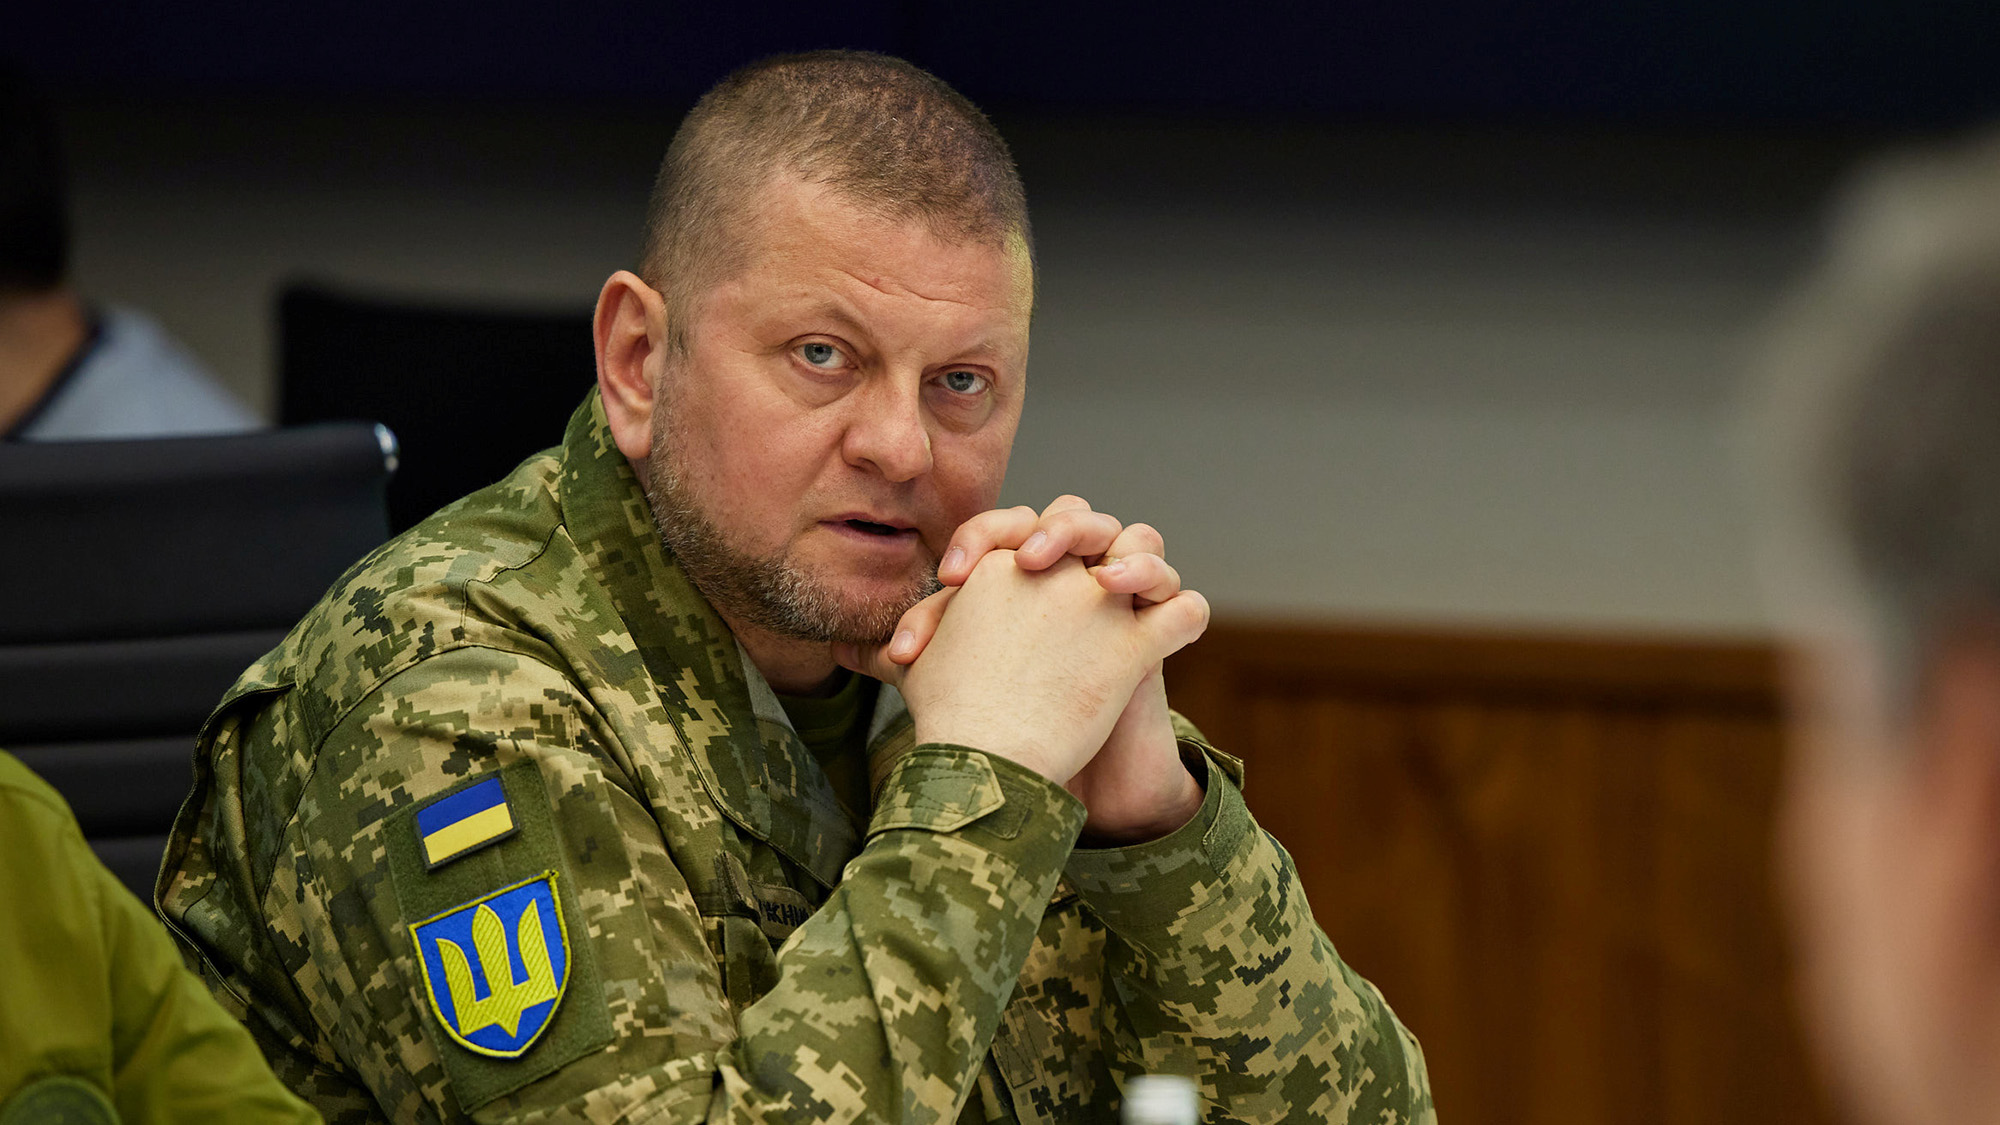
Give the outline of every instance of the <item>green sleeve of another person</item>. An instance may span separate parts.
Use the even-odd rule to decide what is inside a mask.
[[[186,967],[160,920],[96,860],[63,798],[10,755],[0,753],[0,997],[0,1125],[68,1111],[60,1120],[146,1121],[315,1122],[318,1116],[279,1084],[246,1030],[224,1011]]]

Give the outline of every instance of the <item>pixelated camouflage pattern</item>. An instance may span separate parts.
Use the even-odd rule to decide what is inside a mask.
[[[867,826],[851,821],[760,675],[657,540],[643,497],[592,396],[572,420],[564,443],[362,559],[280,645],[245,673],[204,727],[194,794],[179,818],[155,897],[208,984],[251,1029],[283,1078],[333,1121],[1111,1121],[1124,1078],[1167,1070],[1198,1077],[1211,1121],[1356,1121],[1375,1125],[1434,1120],[1420,1051],[1376,992],[1340,962],[1312,920],[1287,856],[1251,822],[1236,786],[1241,769],[1183,725],[1183,753],[1208,786],[1202,814],[1168,839],[1114,851],[1076,850],[1084,810],[1066,791],[1015,765],[967,748],[916,745],[900,698],[883,689],[870,730],[875,809]],[[515,836],[439,868],[438,875],[489,890],[554,869],[565,892],[566,938],[589,956],[588,980],[573,979],[562,1005],[599,1005],[609,1018],[609,1042],[568,1011],[522,1059],[477,1071],[434,1023],[407,928],[419,891],[403,862],[412,807],[476,775],[526,764],[542,782],[549,832]]]

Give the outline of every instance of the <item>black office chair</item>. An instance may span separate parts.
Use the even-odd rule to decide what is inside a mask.
[[[0,743],[63,793],[101,860],[143,899],[149,900],[173,816],[190,789],[192,740],[205,717],[240,672],[275,644],[343,571],[386,538],[385,486],[396,460],[396,441],[383,426],[354,423],[215,437],[0,444]]]
[[[280,422],[285,425],[362,418],[386,423],[401,439],[404,461],[388,491],[392,531],[402,531],[444,505],[502,478],[529,454],[560,443],[566,422],[595,380],[590,310],[540,311],[401,302],[301,282],[284,288],[279,298]]]

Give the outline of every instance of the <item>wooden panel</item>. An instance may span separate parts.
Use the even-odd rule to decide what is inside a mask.
[[[1460,1125],[1812,1123],[1829,1120],[1810,1088],[1794,1017],[1770,875],[1771,820],[1782,744],[1776,654],[1769,646],[1221,624],[1167,666],[1172,700],[1220,746],[1247,759],[1250,808],[1294,856],[1317,917],[1349,962],[1379,985],[1425,1046],[1442,1119]]]

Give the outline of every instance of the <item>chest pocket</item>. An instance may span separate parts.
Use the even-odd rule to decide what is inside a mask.
[[[716,957],[729,1004],[740,1010],[765,995],[777,982],[776,950],[815,910],[817,905],[789,884],[753,879],[743,860],[726,851],[716,857],[711,886],[696,893],[697,907],[702,914],[712,954]]]

